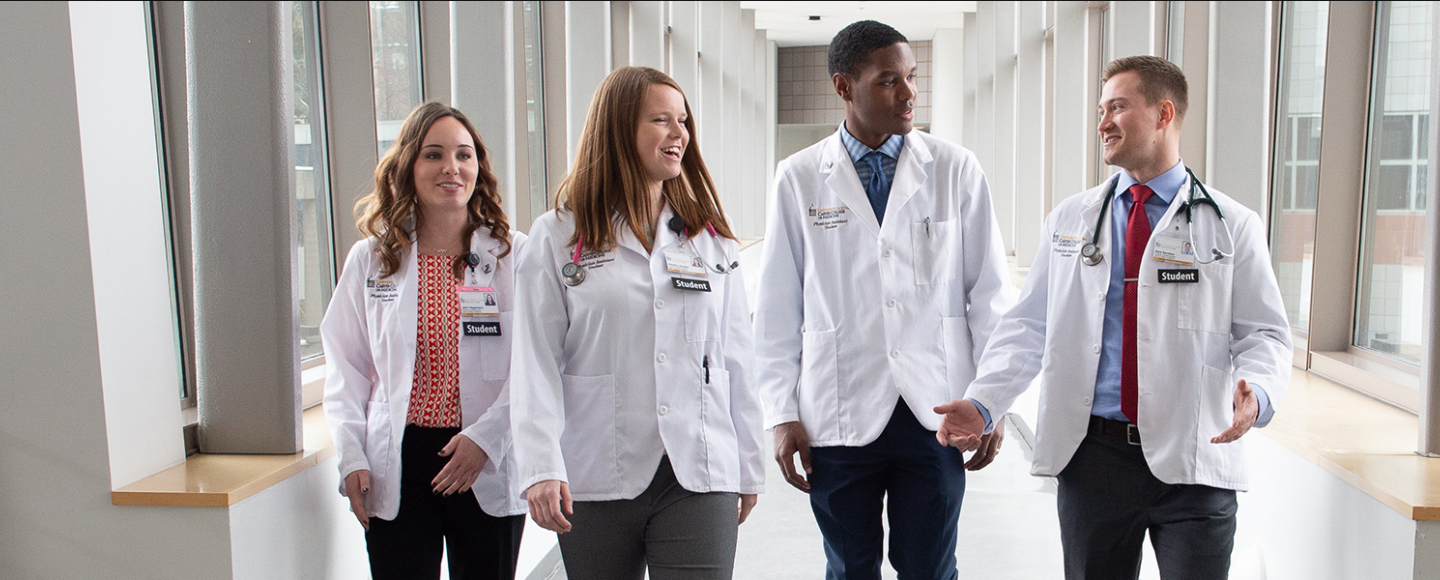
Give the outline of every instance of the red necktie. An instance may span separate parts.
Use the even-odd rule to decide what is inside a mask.
[[[1137,184],[1128,189],[1133,201],[1128,222],[1125,241],[1125,266],[1121,384],[1121,410],[1131,423],[1137,423],[1138,412],[1137,315],[1138,278],[1151,230],[1151,224],[1145,210],[1145,203],[1154,193],[1148,186]]]

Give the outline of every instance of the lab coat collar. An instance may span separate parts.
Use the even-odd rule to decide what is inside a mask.
[[[828,138],[822,147],[818,173],[826,175],[825,182],[827,187],[837,195],[844,204],[850,208],[850,213],[855,219],[872,233],[878,237],[880,229],[880,224],[870,206],[869,201],[857,173],[839,134],[842,128]],[[897,160],[896,180],[898,183],[901,170]],[[915,140],[907,139],[907,143]],[[906,157],[902,152],[902,160]],[[896,187],[892,186],[892,194]]]
[[[886,210],[886,223],[896,223],[890,217],[899,213],[911,198],[930,177],[930,170],[933,166],[933,156],[923,139],[913,134],[905,140],[905,145],[898,160]]]

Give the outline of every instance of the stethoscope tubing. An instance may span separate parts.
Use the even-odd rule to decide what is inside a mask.
[[[1212,260],[1202,260],[1197,253],[1196,260],[1202,264],[1210,264],[1224,258],[1233,256],[1235,247],[1233,237],[1228,230],[1228,223],[1218,204],[1190,168],[1186,165],[1185,169],[1190,181],[1189,197],[1184,205],[1186,221],[1192,226],[1187,232],[1187,238],[1192,248],[1197,247],[1194,242],[1193,209],[1196,204],[1207,205],[1212,208],[1220,223],[1221,229],[1229,240],[1230,251],[1224,252],[1217,246],[1211,248]],[[1098,245],[1105,219],[1115,194],[1119,179],[1117,175],[1110,183],[1103,200],[1100,212],[1092,232],[1092,239],[1081,247],[1081,258],[1084,264],[1091,266],[1097,265],[1103,261],[1103,254]],[[1195,195],[1197,186],[1203,197],[1197,199]]]

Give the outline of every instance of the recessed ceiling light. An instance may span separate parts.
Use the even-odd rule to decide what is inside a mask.
[[[821,19],[822,18],[818,15],[810,15],[808,18],[809,21],[820,21]]]

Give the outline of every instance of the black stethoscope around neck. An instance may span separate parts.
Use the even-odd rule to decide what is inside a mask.
[[[1209,264],[1234,255],[1234,240],[1228,229],[1228,223],[1217,203],[1193,172],[1186,165],[1185,170],[1190,182],[1189,197],[1182,206],[1187,223],[1191,225],[1187,234],[1190,247],[1197,247],[1194,242],[1193,213],[1196,205],[1206,205],[1212,208],[1220,223],[1221,229],[1229,240],[1229,251],[1223,251],[1217,246],[1211,246],[1211,260],[1201,260],[1197,252],[1196,261],[1202,264]],[[1106,215],[1113,200],[1119,180],[1118,175],[1110,183],[1089,241],[1082,246],[1080,254],[1083,263],[1090,267],[1102,263],[1104,252],[1099,248],[1098,243]],[[1196,198],[1197,187],[1202,197]]]
[[[577,241],[573,252],[571,261],[563,265],[561,270],[562,280],[566,286],[577,286],[585,281],[586,275],[584,267],[580,264],[583,251],[583,236],[577,236]],[[692,252],[697,258],[700,254],[694,243],[693,238],[688,237],[688,229],[680,216],[673,216],[667,223],[668,227],[678,236],[689,243]],[[728,255],[722,257],[728,260],[728,265],[724,262],[704,266],[717,274],[727,274],[739,267],[738,259],[730,260]],[[712,223],[707,222],[705,228],[712,237],[719,237]]]

